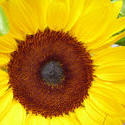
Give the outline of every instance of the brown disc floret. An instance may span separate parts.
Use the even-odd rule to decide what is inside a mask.
[[[14,98],[18,100],[26,109],[28,111],[30,111],[35,114],[41,114],[42,116],[49,117],[62,115],[67,114],[71,111],[74,111],[75,108],[79,107],[84,100],[88,95],[88,90],[91,85],[93,78],[93,67],[91,58],[89,54],[82,43],[78,41],[67,33],[60,31],[58,32],[47,29],[43,32],[39,32],[34,35],[27,36],[25,41],[20,42],[16,51],[11,54],[11,60],[8,66],[8,71],[10,78],[9,82],[13,90]]]

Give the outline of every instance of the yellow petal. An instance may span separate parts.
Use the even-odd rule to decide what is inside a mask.
[[[75,35],[79,40],[84,42],[87,43],[91,41],[97,37],[104,32],[107,27],[111,21],[110,9],[111,5],[110,6],[109,2],[103,0],[99,1],[94,0],[90,2],[89,3],[89,4],[87,8],[83,9],[82,15],[81,15],[79,19],[74,26],[71,31],[71,33]],[[101,28],[98,28],[99,27]]]
[[[112,45],[116,43],[117,41],[121,39],[125,36],[125,32],[123,32],[110,38],[104,41],[103,40],[103,44],[102,42],[98,43],[96,43],[100,46],[98,48],[92,49],[92,47],[94,46],[94,42],[92,45],[92,43],[86,47],[88,48],[90,53],[94,54],[99,52],[103,50],[102,49],[108,48]],[[96,47],[96,46],[95,45],[95,47]]]
[[[0,79],[1,81],[0,82],[0,86],[3,85],[7,85],[9,81],[9,79],[2,79],[4,80]]]
[[[125,78],[125,57],[124,55],[125,51],[125,47],[114,47],[116,48],[111,48],[105,49],[94,55],[93,56],[94,63],[95,67],[95,74],[98,78],[109,81],[113,81],[124,80]]]
[[[0,88],[0,98],[1,96],[2,98],[3,94],[4,96],[7,91],[9,87],[9,85],[1,85]]]
[[[113,86],[114,86],[118,89],[125,94],[125,80],[121,81],[118,81],[112,82]]]
[[[0,54],[0,66],[7,65],[10,60],[10,57],[6,55],[2,54]]]
[[[61,123],[63,123],[65,125],[72,125],[73,124],[71,120],[70,120],[65,116],[64,116],[60,118]]]
[[[74,123],[76,125],[81,125],[80,120],[79,122],[77,115],[76,117],[76,113],[72,112],[70,112],[69,115],[69,120],[72,121],[72,125]]]
[[[97,38],[90,43],[89,42],[87,43],[88,49],[88,50],[95,51],[95,49],[97,49],[96,51],[98,51],[98,49],[103,48],[105,48],[111,46],[113,44],[114,44],[119,40],[125,36],[125,32],[119,33],[121,34],[117,34],[118,33],[119,32],[125,28],[125,18],[123,17],[124,18],[120,18],[116,20],[111,24],[111,28],[109,31],[108,29]],[[113,34],[116,34],[116,35]]]
[[[114,14],[115,17],[117,18],[121,10],[123,4],[123,0],[116,0],[118,1],[113,1],[112,3],[112,7]]]
[[[28,125],[49,125],[49,121],[50,123],[49,119],[43,117],[39,115],[37,115],[37,116],[32,114],[28,114],[26,118],[26,120],[25,124]]]
[[[4,1],[5,3],[5,0],[1,0],[0,3],[1,5]]]
[[[113,48],[109,47],[111,48],[106,48],[101,51],[98,52],[93,55],[92,60],[94,61],[94,65],[100,66],[103,65],[101,66],[107,65],[122,64],[119,62],[125,60],[125,53],[124,55],[125,51],[125,47],[117,47]]]
[[[116,119],[109,116],[108,116],[105,118],[104,125],[123,125],[123,124],[120,119]]]
[[[0,86],[3,85],[7,85],[9,81],[9,78],[8,73],[2,70],[0,70]]]
[[[105,66],[101,66],[97,67],[95,73],[96,77],[101,78],[99,79],[110,81],[114,81],[125,80],[125,66],[123,63],[118,65]]]
[[[54,122],[55,120],[56,119],[56,121],[57,121],[63,125],[71,125],[75,124],[76,125],[80,125],[79,121],[78,121],[76,116],[75,113],[70,113],[67,115],[64,114],[63,116],[60,116],[56,118],[55,117]],[[56,123],[57,123],[58,122],[56,122]],[[54,125],[54,124],[53,123],[53,125]]]
[[[89,100],[94,106],[98,108],[98,110],[102,111],[102,112],[114,117],[118,117],[121,118],[119,117],[123,118],[125,115],[125,108],[112,97],[107,95],[106,93],[100,93],[100,89],[96,89],[96,91],[94,91],[94,92],[90,90],[89,93]]]
[[[123,65],[116,65],[112,66],[107,66],[104,68],[99,68],[97,69],[96,67],[96,70],[95,75],[99,78],[103,80],[112,81],[114,81],[125,80],[125,73],[124,75],[125,71],[125,66]]]
[[[11,36],[13,38],[17,40],[25,40],[25,35],[24,32],[21,31],[17,29],[17,27],[13,24],[13,21],[11,20],[12,16],[10,16],[10,15],[8,11],[9,11],[9,4],[8,1],[3,2],[3,4],[1,6],[3,9],[5,11],[6,15],[8,17],[8,20],[9,20],[9,31],[8,34],[5,35],[3,35],[7,37],[9,36],[10,37]],[[10,18],[11,17],[11,18]],[[16,23],[15,24],[16,24]]]
[[[64,29],[64,28],[66,25],[68,20],[69,14],[67,4],[66,6],[67,0],[66,1],[66,3],[58,0],[54,0],[56,1],[53,1],[49,4],[47,14],[47,21],[48,27],[54,30],[60,30]]]
[[[73,112],[69,112],[69,114],[68,115],[64,115],[61,117],[60,118],[61,122],[65,125],[70,125],[74,124],[77,125],[81,125],[81,124],[76,115],[77,114]]]
[[[95,79],[92,84],[92,86],[90,90],[89,91],[93,92],[93,93],[97,91],[98,90],[99,90],[98,93],[102,95],[105,94],[107,98],[108,96],[109,98],[112,97],[112,99],[113,99],[117,102],[115,103],[123,104],[124,106],[125,102],[124,98],[125,96],[125,92],[122,92],[117,86],[116,88],[116,83],[109,82],[105,81],[102,81],[98,79]],[[123,85],[125,89],[125,84],[123,84]]]
[[[37,32],[38,28],[38,24],[37,15],[34,11],[30,5],[26,0],[10,0],[9,2],[7,1],[3,6],[4,9],[8,17],[10,24],[10,29],[11,27],[10,31],[14,31],[14,30],[23,36],[26,34],[33,34]]]
[[[103,124],[104,120],[106,116],[106,114],[101,112],[98,108],[99,107],[94,106],[89,100],[88,98],[90,97],[88,97],[84,102],[85,110],[88,116],[95,122],[100,125]]]
[[[70,7],[69,18],[67,24],[64,30],[67,31],[69,31],[73,26],[76,22],[80,16],[82,12],[83,8],[85,4],[83,3],[86,1],[82,0],[70,0],[69,5],[70,3]]]
[[[50,120],[50,124],[52,125],[56,125],[60,124],[61,125],[66,125],[62,122],[61,122],[60,118],[56,117],[54,117]]]
[[[94,121],[93,121],[91,117],[87,114],[84,108],[79,108],[75,110],[75,111],[77,118],[81,124],[82,125],[99,125]]]
[[[112,30],[112,34],[118,33],[119,32],[125,28],[125,17],[122,17],[118,18],[114,24],[114,26]],[[114,32],[113,33],[113,31],[114,31]]]
[[[111,1],[105,1],[103,0],[98,2],[95,0],[94,0],[90,2],[89,3],[88,7],[84,10],[82,15],[81,16],[78,21],[72,29],[71,32],[72,35],[76,36],[78,40],[83,42],[87,44],[89,50],[96,49],[102,46],[103,45],[108,43],[109,37],[110,39],[112,35],[120,31],[125,28],[124,19],[117,19],[117,16],[120,9],[120,7],[122,7],[122,2],[111,3]],[[120,6],[118,9],[116,6]],[[117,10],[117,11],[114,10],[117,8]],[[99,27],[101,28],[98,28]]]
[[[1,97],[0,98],[0,121],[4,118],[2,117],[6,117],[6,112],[7,114],[9,109],[10,110],[12,102],[13,96],[13,94],[11,90],[8,90],[8,92],[6,94]],[[1,123],[0,122],[0,124],[1,124]]]
[[[15,101],[14,100],[10,109],[6,115],[5,116],[0,122],[1,125],[6,125],[10,124],[15,125],[22,125],[24,123],[26,115],[26,111],[25,110],[20,103],[19,103]]]
[[[39,22],[39,27],[41,31],[45,31],[44,30],[47,26],[47,20],[46,22],[47,12],[48,6],[51,0],[34,0],[36,1],[32,0],[28,0],[28,2],[32,7],[35,12],[36,10],[38,21],[39,21],[38,24]]]
[[[16,50],[17,48],[17,42],[11,37],[7,35],[8,36],[4,35],[6,36],[1,36],[0,39],[0,53],[10,53]]]

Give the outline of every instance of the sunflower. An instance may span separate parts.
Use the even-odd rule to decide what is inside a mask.
[[[10,32],[6,35],[0,37],[0,125],[77,125],[122,125],[125,120],[125,47],[111,47],[115,42],[125,36],[125,32],[117,34],[125,28],[125,17],[117,18],[122,6],[122,1],[111,2],[110,0],[34,0],[9,0],[3,2],[1,6],[4,10],[8,18],[10,25]]]

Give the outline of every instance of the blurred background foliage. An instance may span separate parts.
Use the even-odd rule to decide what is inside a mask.
[[[0,7],[0,36],[7,34],[9,31],[9,23],[4,11],[3,10],[1,6]],[[4,2],[6,1],[4,0],[0,0],[0,5]]]
[[[125,0],[123,0],[123,6],[119,15],[119,17],[121,17],[125,16]],[[125,46],[125,37],[121,39],[117,42],[115,43],[121,46]],[[111,1],[115,1],[117,0],[113,0]],[[122,32],[125,31],[124,29]]]
[[[0,36],[1,36],[8,33],[9,29],[9,25],[8,20],[2,8],[0,6]]]
[[[125,16],[125,0],[123,0],[123,7],[121,11],[120,16]]]
[[[1,36],[8,33],[9,31],[9,25],[8,20],[2,8],[0,6],[0,36]],[[123,0],[123,6],[120,13],[118,17],[122,17],[125,16],[125,0]],[[121,39],[115,44],[117,44],[121,46],[125,46],[125,37]],[[1,3],[2,2],[5,0],[0,0],[0,5]],[[114,2],[118,0],[110,0]],[[124,30],[123,29],[123,31],[124,31]],[[119,33],[118,32],[118,34],[119,34]]]

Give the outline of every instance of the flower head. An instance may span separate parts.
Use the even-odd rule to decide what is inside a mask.
[[[8,125],[8,123],[14,125],[21,124],[32,125],[40,124],[49,125],[49,124],[54,125],[58,124],[65,125],[109,125],[114,124],[121,125],[125,118],[125,109],[124,107],[125,103],[124,99],[125,93],[124,86],[125,88],[125,47],[115,47],[113,48],[110,46],[125,35],[125,31],[119,34],[116,34],[125,28],[125,17],[117,18],[122,6],[122,1],[112,2],[109,0],[91,0],[93,1],[85,0],[10,0],[2,3],[2,7],[8,17],[10,24],[10,31],[7,35],[0,37],[0,95],[0,107],[1,105],[0,113],[1,117],[0,125]]]

